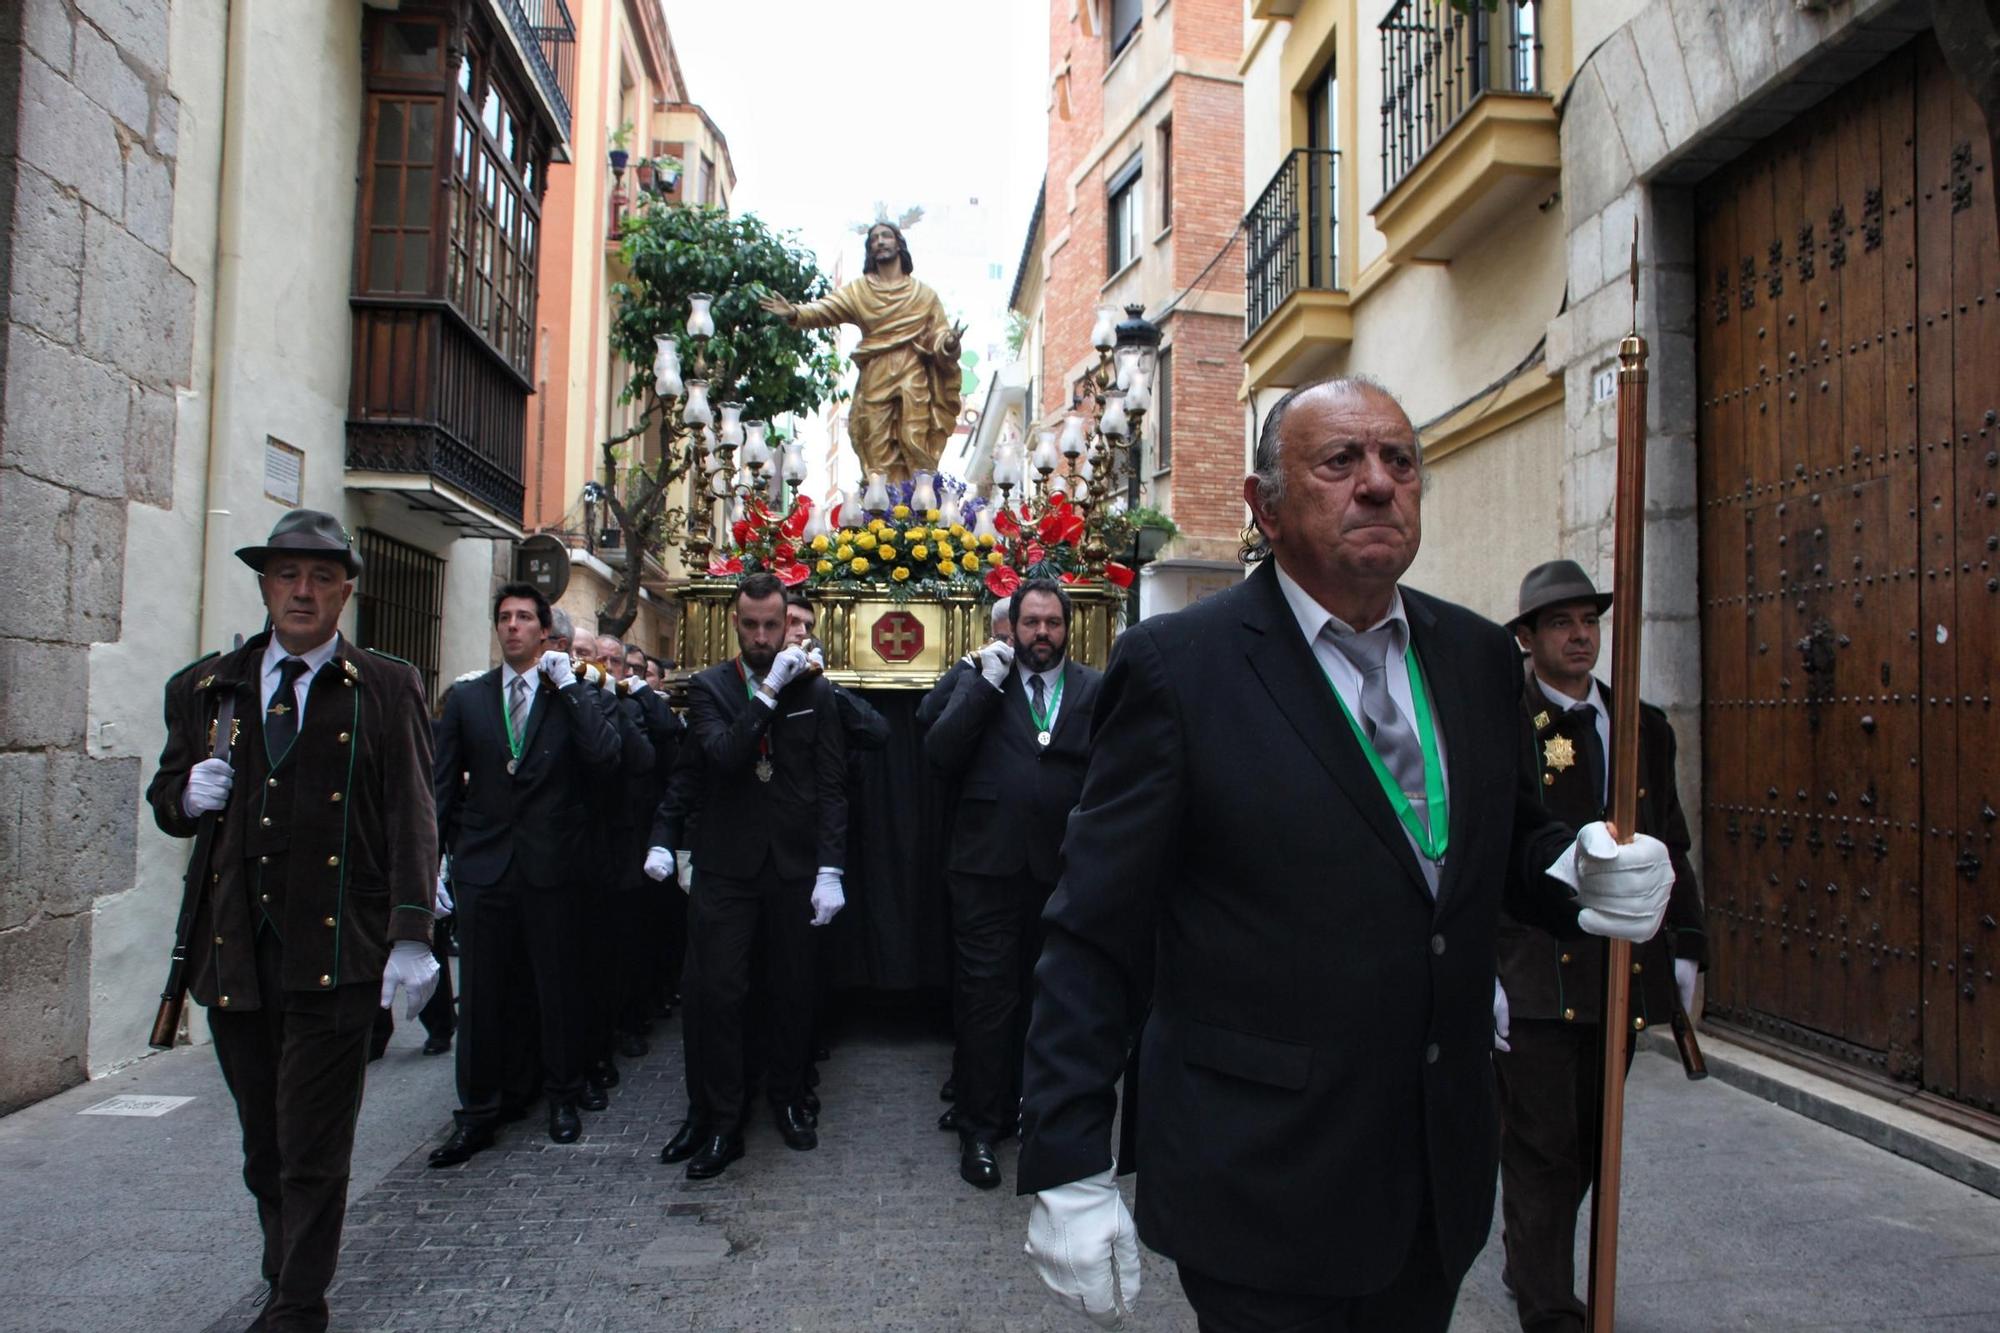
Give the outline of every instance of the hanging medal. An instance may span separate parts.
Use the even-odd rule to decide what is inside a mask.
[[[768,728],[759,739],[759,756],[752,771],[759,782],[768,783],[772,781],[774,773],[770,735]],[[747,698],[754,704],[757,690],[746,672],[739,655],[736,664],[739,675],[745,685]]]
[[[1052,743],[1052,724],[1061,700],[1065,679],[1059,672],[1045,708],[1038,714],[1030,697],[1027,703],[1031,719],[1037,729],[1037,743],[1045,749]]]
[[[503,690],[501,705],[503,724],[510,752],[510,757],[505,766],[507,772],[511,777],[517,773],[525,744],[524,735],[517,735],[514,718],[507,706],[505,694]]]

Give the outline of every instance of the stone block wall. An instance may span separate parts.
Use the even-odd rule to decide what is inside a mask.
[[[176,391],[190,380],[195,286],[169,259],[179,108],[167,89],[169,10],[163,0],[17,0],[0,8],[0,1033],[0,1114],[81,1081],[87,1073],[92,904],[130,884],[135,861],[138,761],[92,756],[86,739],[88,646],[120,636],[128,505],[171,505]]]
[[[1643,694],[1669,711],[1679,739],[1680,792],[1685,810],[1699,811],[1701,800],[1701,669],[1696,487],[1695,234],[1691,186],[1831,94],[1929,26],[1929,6],[1920,0],[1654,0],[1596,49],[1577,74],[1562,109],[1562,189],[1567,227],[1568,309],[1548,326],[1547,363],[1566,377],[1559,546],[1607,587],[1613,574],[1616,455],[1615,403],[1592,403],[1592,377],[1616,363],[1618,343],[1631,327],[1630,253],[1636,222],[1640,265],[1639,327],[1650,353]]]

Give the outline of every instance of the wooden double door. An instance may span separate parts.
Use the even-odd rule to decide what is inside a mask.
[[[1994,841],[2000,783],[2000,507],[2000,257],[1986,127],[1927,37],[1799,119],[1697,191],[1699,474],[1704,700],[1704,865],[1711,934],[1710,1009],[1721,1017],[1993,1113],[2000,1109],[2000,871]]]

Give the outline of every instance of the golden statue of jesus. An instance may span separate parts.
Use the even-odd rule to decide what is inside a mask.
[[[827,327],[846,323],[858,326],[864,336],[851,355],[860,369],[848,429],[865,475],[879,471],[890,481],[907,480],[919,471],[933,471],[955,426],[961,399],[960,347],[964,326],[950,323],[936,292],[912,277],[911,255],[898,227],[885,221],[868,228],[863,276],[821,300],[797,306],[775,295],[762,298],[759,304],[797,328]]]

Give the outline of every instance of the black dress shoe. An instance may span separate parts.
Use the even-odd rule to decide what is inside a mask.
[[[622,1057],[635,1059],[649,1053],[649,1045],[639,1034],[627,1032],[619,1035],[616,1045],[617,1053]]]
[[[604,1110],[608,1105],[608,1098],[603,1089],[592,1083],[586,1082],[575,1099],[574,1106],[579,1109],[595,1112]]]
[[[787,1146],[796,1151],[809,1151],[815,1149],[818,1143],[815,1125],[802,1103],[793,1103],[774,1107],[774,1117],[779,1131]]]
[[[567,1144],[576,1142],[581,1132],[581,1123],[576,1104],[565,1102],[551,1102],[549,1109],[549,1137],[554,1143]]]
[[[939,1093],[940,1100],[947,1102],[956,1102],[956,1094],[955,1079],[948,1077],[941,1087]]]
[[[473,1128],[457,1127],[444,1144],[430,1153],[427,1164],[432,1168],[444,1168],[459,1165],[467,1161],[475,1154],[491,1146],[494,1141],[494,1132],[489,1128]]]
[[[941,1113],[937,1121],[937,1128],[941,1131],[957,1131],[959,1127],[959,1112],[957,1106],[951,1106]]]
[[[690,1159],[705,1142],[712,1136],[706,1125],[691,1118],[682,1122],[676,1132],[662,1151],[660,1160],[664,1164],[676,1164]]]
[[[1000,1183],[1001,1177],[993,1146],[984,1140],[966,1137],[962,1141],[959,1173],[965,1181],[981,1189],[992,1189]]]
[[[740,1134],[716,1134],[709,1137],[688,1161],[686,1174],[689,1179],[709,1179],[720,1175],[728,1165],[743,1155],[743,1142]]]
[[[449,1052],[451,1048],[453,1037],[451,1033],[429,1036],[423,1044],[422,1053],[426,1055],[435,1055]]]
[[[594,1062],[586,1072],[586,1081],[600,1090],[607,1090],[618,1085],[620,1081],[620,1074],[615,1064],[608,1059]]]

